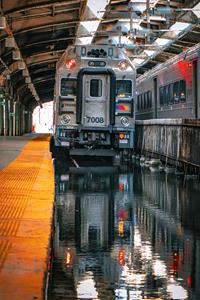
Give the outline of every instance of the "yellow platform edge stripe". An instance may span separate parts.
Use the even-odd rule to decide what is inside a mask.
[[[45,135],[31,140],[24,146],[18,157],[0,172],[0,299],[8,300],[35,299],[43,299],[44,279],[48,257],[48,251],[50,239],[54,196],[54,179],[52,162],[49,150],[49,136]]]

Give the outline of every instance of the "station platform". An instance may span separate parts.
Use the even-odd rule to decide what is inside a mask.
[[[49,135],[28,135],[21,137],[1,137],[0,140],[0,238],[0,298],[5,300],[9,299],[16,300],[43,299],[44,293],[44,281],[47,264],[48,254],[48,250],[50,239],[52,215],[54,196],[54,180],[52,163],[49,148]]]

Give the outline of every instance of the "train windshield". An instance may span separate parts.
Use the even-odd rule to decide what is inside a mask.
[[[77,82],[76,79],[62,78],[61,81],[61,92],[60,90],[61,96],[76,95]]]
[[[132,81],[130,80],[117,80],[116,83],[116,95],[117,97],[126,98],[132,97]]]

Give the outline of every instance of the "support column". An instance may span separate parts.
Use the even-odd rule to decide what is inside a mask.
[[[4,135],[3,134],[4,123],[3,120],[3,104],[0,103],[0,136]]]
[[[19,131],[20,127],[20,123],[19,125],[20,121],[20,104],[21,103],[17,102],[15,104],[15,132],[16,134],[14,135],[19,136],[20,134],[20,129]]]
[[[11,98],[9,101],[9,136],[13,136],[13,128],[14,118],[13,105],[13,101]]]
[[[5,97],[5,105],[3,106],[4,110],[3,112],[4,126],[4,136],[8,136],[9,132],[9,110],[8,105],[8,101]]]
[[[0,135],[3,136],[4,134],[4,112],[5,100],[5,96],[4,91],[0,89]]]

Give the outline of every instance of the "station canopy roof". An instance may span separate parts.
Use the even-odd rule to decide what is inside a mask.
[[[103,44],[113,44],[124,48],[128,58],[136,65],[138,77],[152,68],[200,42],[200,1],[192,0],[91,0],[18,0],[1,0],[0,5],[0,86],[5,86],[8,91],[28,108],[32,109],[38,104],[52,100],[54,96],[55,74],[57,62],[69,45],[98,43]]]

